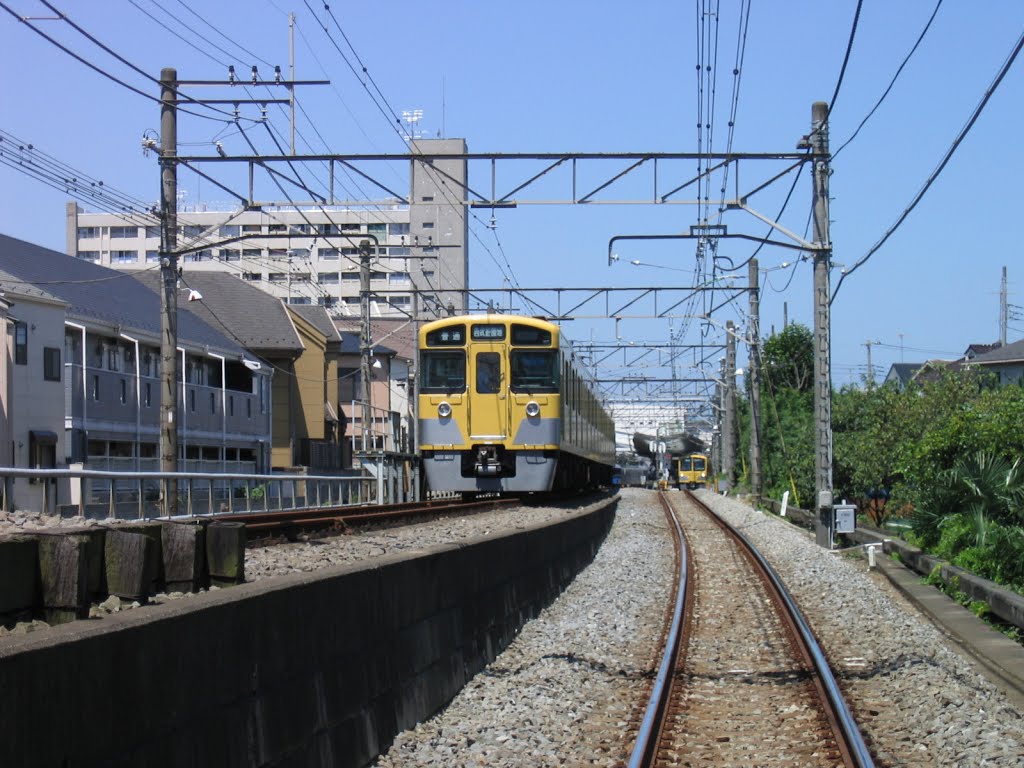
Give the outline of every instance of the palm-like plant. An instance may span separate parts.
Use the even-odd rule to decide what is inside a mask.
[[[973,520],[975,535],[974,546],[985,547],[990,522],[1007,526],[1024,522],[1024,469],[1019,458],[1012,462],[1003,457],[987,452],[979,452],[971,456],[960,459],[943,477],[949,492],[948,499],[952,504],[944,516],[960,515]]]

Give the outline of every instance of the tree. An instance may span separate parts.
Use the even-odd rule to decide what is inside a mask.
[[[774,334],[764,341],[762,352],[762,362],[765,377],[775,390],[789,389],[804,392],[812,391],[814,366],[813,334],[807,327],[797,322],[785,327],[781,333]]]

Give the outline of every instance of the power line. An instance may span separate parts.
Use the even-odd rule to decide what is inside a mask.
[[[858,0],[844,57],[839,76],[826,115],[826,121],[833,110],[844,79],[846,69],[852,50],[863,2],[863,0]]]
[[[903,70],[920,45],[931,26],[944,0],[938,0],[932,13],[913,46],[896,71],[889,84],[876,103],[860,123],[853,133],[832,155],[833,161],[842,150],[856,138],[860,131],[881,105],[892,89]]]
[[[873,256],[906,219],[918,204],[952,158],[959,146],[966,137],[1009,70],[1024,44],[1024,33],[1018,39],[1012,51],[966,124],[961,130],[941,161],[911,202],[895,222],[872,248],[851,267],[842,274],[830,301],[834,301],[845,279]]]

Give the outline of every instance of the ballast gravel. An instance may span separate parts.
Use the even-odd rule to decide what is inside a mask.
[[[742,501],[701,491],[700,498],[750,539],[781,576],[821,642],[878,765],[918,767],[949,766],[1024,766],[1024,720],[1020,711],[936,628],[886,582],[870,578],[865,561],[831,553],[816,545],[808,533],[777,518],[757,511]]]

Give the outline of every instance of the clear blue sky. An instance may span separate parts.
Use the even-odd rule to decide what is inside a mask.
[[[388,3],[333,3],[332,13],[393,110],[423,109],[422,134],[465,138],[473,152],[698,151],[698,2],[455,2],[436,4],[399,0]],[[865,371],[867,340],[879,378],[893,362],[956,357],[971,343],[997,340],[1001,268],[1009,267],[1009,303],[1024,306],[1020,236],[1024,56],[1012,68],[957,153],[908,219],[872,258],[846,280],[833,305],[833,371],[836,384],[858,381]],[[288,72],[288,10],[295,10],[297,77],[332,80],[332,87],[306,88],[299,96],[316,129],[300,114],[298,151],[403,152],[406,146],[334,48],[353,55],[322,3],[275,0],[211,3],[145,0],[78,3],[55,0],[54,7],[155,78],[163,66],[177,67],[180,79],[223,79],[228,62],[244,77],[255,57],[263,75],[276,63]],[[834,261],[848,266],[862,257],[900,215],[952,144],[1024,30],[1024,2],[945,0],[921,46],[874,117],[834,161],[831,181]],[[153,156],[142,157],[140,137],[159,128],[159,106],[99,76],[0,10],[0,128],[112,187],[148,201],[158,198],[158,170]],[[623,244],[618,264],[607,266],[607,243],[614,235],[683,232],[699,215],[691,206],[523,207],[496,213],[497,229],[489,231],[490,211],[479,211],[470,243],[472,287],[501,287],[505,258],[520,286],[688,285],[695,260],[693,243]],[[749,14],[732,147],[737,152],[791,151],[810,128],[811,102],[832,99],[856,8],[855,0],[755,2]],[[830,119],[833,151],[846,141],[883,92],[935,7],[934,0],[865,3],[845,76]],[[0,165],[0,232],[64,250],[64,194]],[[713,151],[726,150],[741,3],[703,3],[718,10]],[[781,329],[785,304],[789,319],[811,326],[811,268],[808,263],[768,272],[762,303],[762,332]],[[95,64],[154,97],[158,87],[95,47],[64,22],[50,19],[32,22]],[[230,124],[183,116],[178,133],[185,150],[204,155],[218,135],[228,153],[249,152]],[[807,225],[812,187],[805,172],[781,221],[800,235]],[[757,210],[774,217],[791,183],[792,175],[750,201]],[[622,327],[624,338],[665,341],[671,331],[666,320]],[[186,202],[223,201],[226,195],[183,173]],[[576,339],[610,340],[615,327],[606,323],[571,323],[567,333]],[[767,227],[739,211],[724,219],[732,231],[764,236]],[[39,0],[1,0],[19,16],[54,17]],[[740,263],[751,254],[752,245],[721,242],[718,252]],[[763,269],[793,260],[791,253],[765,249],[758,255]],[[1024,320],[1011,321],[1010,342],[1024,336]],[[191,47],[149,18],[144,10],[196,45]],[[272,123],[287,136],[287,119],[272,109]],[[256,138],[261,153],[276,152],[264,132]],[[664,268],[629,265],[633,259]]]

